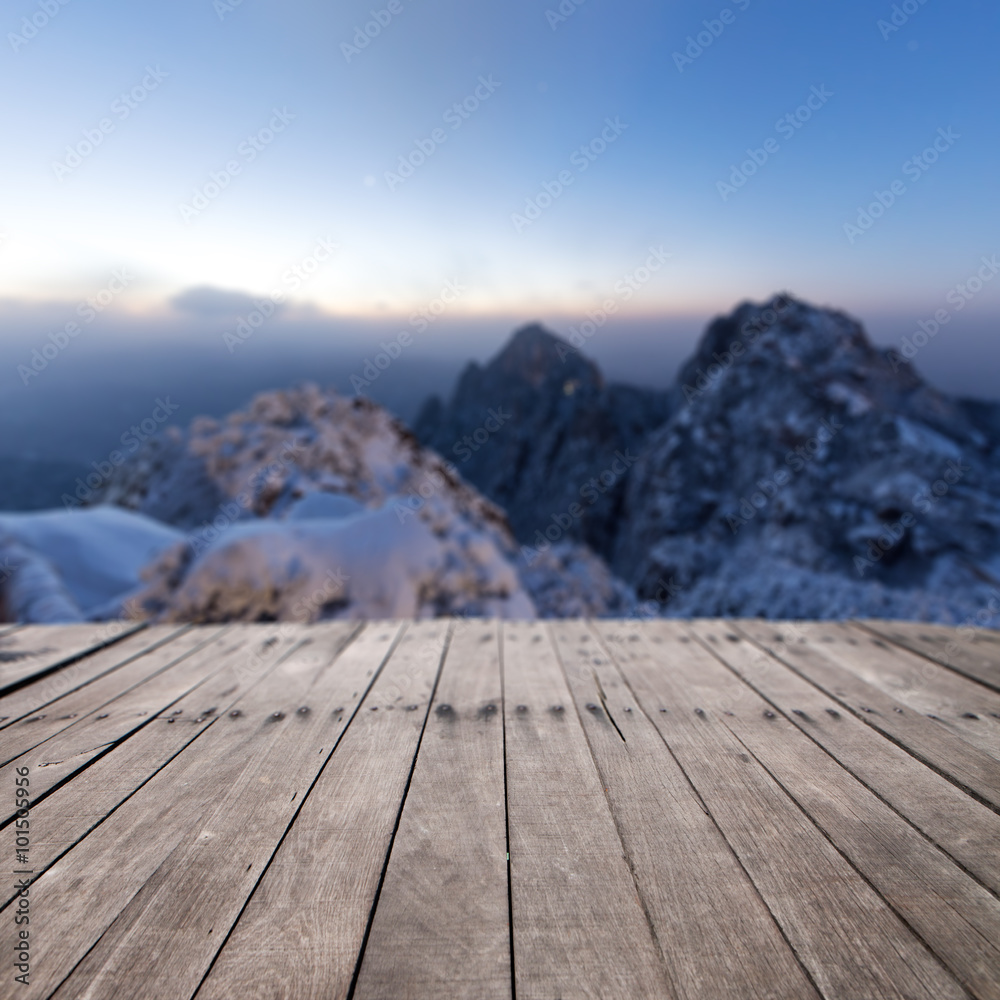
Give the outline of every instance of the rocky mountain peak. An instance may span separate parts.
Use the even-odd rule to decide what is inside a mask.
[[[950,614],[941,610],[949,598],[975,609],[981,584],[997,582],[1000,499],[987,420],[968,404],[935,390],[898,356],[875,348],[859,323],[841,312],[813,307],[783,294],[763,304],[746,303],[712,324],[677,379],[672,418],[650,436],[644,454],[630,475],[613,566],[645,596],[670,594],[669,613],[724,614],[732,613],[824,617],[881,612],[906,617]]]
[[[486,374],[521,380],[537,389],[549,380],[575,380],[599,388],[604,383],[600,371],[594,363],[587,359],[568,343],[535,322],[518,329],[500,352],[486,367]]]
[[[601,556],[608,555],[626,472],[619,454],[632,454],[651,430],[664,422],[670,409],[666,393],[606,383],[598,366],[570,344],[535,323],[518,330],[495,357],[484,366],[468,365],[447,404],[433,397],[423,409],[414,429],[418,438],[457,466],[461,475],[509,512],[511,525],[518,539],[526,543],[541,541],[582,540]]]

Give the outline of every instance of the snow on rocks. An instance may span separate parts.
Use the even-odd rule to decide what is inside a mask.
[[[174,428],[154,440],[112,476],[101,499],[167,521],[187,531],[187,540],[164,553],[146,571],[147,582],[134,602],[146,617],[172,621],[286,620],[311,621],[335,618],[420,617],[439,615],[536,617],[531,587],[544,591],[547,612],[561,591],[551,576],[560,572],[558,564],[537,568],[527,585],[516,569],[517,549],[503,512],[461,479],[454,467],[420,444],[407,429],[383,409],[364,397],[346,398],[310,385],[287,391],[261,394],[248,408],[221,421],[199,418],[185,431]],[[607,613],[603,581],[579,578],[573,584],[591,613]]]
[[[183,533],[143,516],[110,506],[78,511],[57,510],[28,513],[0,513],[0,576],[8,618],[21,621],[43,623],[80,621],[92,617],[116,617],[123,598],[140,588],[142,568],[184,539]]]

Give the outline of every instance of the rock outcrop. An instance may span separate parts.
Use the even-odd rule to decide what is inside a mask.
[[[518,550],[502,511],[471,487],[438,454],[421,446],[411,433],[385,410],[365,398],[347,398],[307,385],[290,391],[260,394],[247,410],[218,421],[200,418],[186,430],[172,428],[155,438],[110,477],[99,499],[185,529],[187,537],[146,569],[147,586],[129,597],[129,605],[156,619],[181,621],[282,620],[460,615],[530,618],[538,614],[532,591],[541,595],[544,615],[560,614],[560,596],[593,614],[609,613],[622,594],[601,578],[590,588],[580,579],[561,587],[558,561],[546,560],[524,579],[518,571]]]
[[[466,367],[448,404],[432,397],[414,425],[417,437],[455,465],[463,477],[505,509],[517,539],[534,547],[551,540],[582,540],[596,553],[607,557],[613,550],[627,471],[649,432],[664,422],[670,412],[666,394],[606,382],[596,365],[571,345],[535,324],[518,330],[502,351],[484,367],[473,363]]]
[[[845,315],[779,296],[764,306],[746,304],[710,326],[673,389],[674,413],[652,436],[629,476],[612,566],[646,598],[659,599],[667,613],[817,618],[878,615],[955,621],[976,613],[1000,587],[1000,472],[995,461],[1000,407],[957,401],[931,388],[902,357],[874,349],[860,325]]]

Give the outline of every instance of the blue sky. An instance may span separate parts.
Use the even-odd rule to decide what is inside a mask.
[[[307,0],[192,0],[124,5],[103,0],[9,0],[0,16],[0,64],[6,154],[0,162],[0,299],[77,301],[106,289],[117,267],[134,276],[110,307],[141,316],[171,313],[170,300],[195,286],[259,296],[282,291],[293,308],[354,317],[404,316],[433,302],[450,280],[463,288],[449,314],[532,318],[578,315],[606,297],[658,247],[671,258],[618,305],[634,318],[713,313],[781,289],[867,315],[923,316],[1000,248],[996,54],[1000,8],[987,0],[866,0],[690,0],[668,4],[631,0],[516,0],[491,6],[442,0],[354,0],[333,4]],[[895,180],[906,190],[852,242],[843,228]],[[556,186],[561,171],[571,182],[524,227],[511,219]],[[719,191],[751,151],[771,151],[739,188]],[[434,151],[400,183],[389,177],[421,142]],[[346,52],[375,10],[384,22],[366,47]],[[969,312],[997,314],[998,290],[985,286]],[[819,91],[807,121],[777,127]],[[952,137],[930,162],[912,163],[943,133]],[[336,252],[310,264],[320,240],[337,243]],[[109,126],[88,156],[81,153],[103,121]],[[137,89],[143,100],[130,109],[120,96]],[[43,25],[28,39],[23,18]],[[448,111],[470,97],[465,116]]]

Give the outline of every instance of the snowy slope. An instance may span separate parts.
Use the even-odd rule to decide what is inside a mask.
[[[139,587],[141,569],[184,538],[183,533],[149,518],[107,505],[80,511],[57,510],[34,513],[0,513],[0,562],[9,578],[5,588],[9,616],[21,620],[43,622],[82,620]]]

